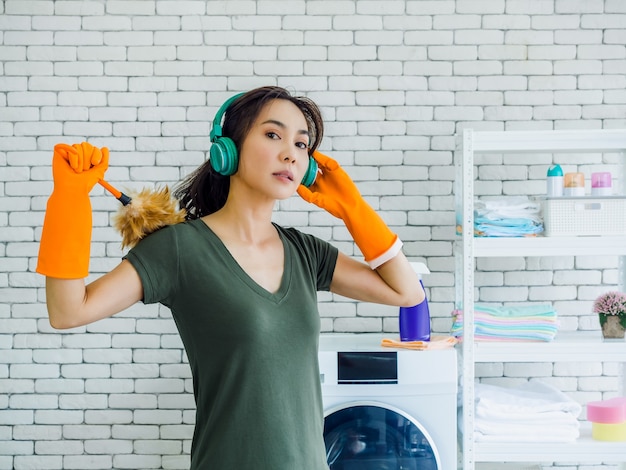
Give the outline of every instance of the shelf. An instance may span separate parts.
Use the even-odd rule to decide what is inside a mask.
[[[479,238],[473,236],[476,173],[475,154],[521,154],[620,153],[623,161],[626,156],[626,129],[525,131],[477,131],[466,129],[456,139],[455,164],[459,187],[455,189],[455,202],[459,210],[457,223],[463,228],[462,236],[454,242],[455,262],[455,300],[462,305],[473,305],[475,301],[476,258],[493,257],[603,256],[618,257],[618,285],[621,290],[626,284],[626,234],[621,236],[497,238]],[[474,319],[470,313],[464,317],[463,326],[469,337],[462,345],[462,397],[464,432],[462,438],[463,469],[468,470],[478,468],[477,462],[496,463],[556,462],[573,463],[626,463],[626,443],[596,441],[591,438],[590,423],[584,423],[580,438],[573,443],[475,442],[473,431],[475,398],[474,393],[475,363],[544,362],[620,362],[619,386],[622,391],[626,389],[626,342],[604,342],[599,331],[559,332],[552,342],[473,341]],[[618,180],[626,182],[626,168],[622,164]]]
[[[476,153],[561,152],[575,153],[586,152],[622,152],[626,147],[626,131],[620,129],[604,130],[570,130],[548,131],[495,131],[475,132],[471,142],[472,146],[470,150]],[[458,146],[463,145],[459,142]]]
[[[542,256],[581,256],[626,255],[626,236],[611,236],[607,237],[593,236],[586,237],[539,237],[517,238],[474,238],[474,257],[481,257]],[[456,244],[458,249],[461,244],[460,239]]]
[[[590,426],[585,422],[581,429],[581,437],[572,443],[505,443],[501,442],[493,443],[475,442],[475,455],[476,461],[489,462],[576,462],[582,463],[613,462],[621,462],[626,461],[626,442],[609,442],[592,440]]]
[[[610,341],[606,342],[602,340],[600,331],[593,332],[559,332],[552,342],[515,342],[511,341],[493,342],[484,342],[476,341],[474,346],[475,362],[622,362],[626,362],[626,341]]]

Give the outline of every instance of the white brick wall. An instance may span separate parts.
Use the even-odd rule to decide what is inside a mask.
[[[44,279],[34,271],[46,200],[51,190],[50,152],[55,143],[88,140],[112,149],[108,179],[124,188],[176,182],[205,159],[212,116],[227,96],[259,85],[278,84],[310,96],[322,106],[328,127],[323,147],[346,166],[366,197],[405,241],[405,252],[413,261],[425,261],[433,273],[425,277],[436,333],[449,330],[454,291],[452,244],[454,234],[452,153],[455,133],[465,128],[498,129],[626,128],[626,2],[619,0],[454,0],[344,0],[185,0],[0,0],[0,405],[0,469],[181,469],[187,467],[194,414],[191,379],[183,349],[167,308],[138,305],[111,319],[60,334],[48,325],[44,302]],[[598,329],[597,320],[588,313],[594,296],[616,283],[616,262],[609,258],[479,259],[478,294],[482,301],[555,301],[564,329]],[[492,383],[512,383],[532,376],[551,381],[584,403],[614,393],[618,373],[616,365],[534,364],[481,364],[476,373]],[[534,156],[527,166],[512,156],[491,156],[479,161],[477,191],[483,194],[542,194],[544,173],[551,156]],[[352,302],[326,294],[320,295],[323,330],[355,332],[397,332],[396,309]],[[92,279],[116,265],[120,259],[119,238],[108,222],[119,204],[97,187],[93,192],[94,224]],[[280,204],[275,220],[296,226],[333,241],[348,254],[357,254],[344,225],[295,198]],[[615,156],[584,155],[567,168],[590,172],[602,165],[615,165]]]

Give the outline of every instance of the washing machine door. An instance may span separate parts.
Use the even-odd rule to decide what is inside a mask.
[[[437,470],[441,469],[440,458],[432,438],[418,421],[397,408],[382,403],[370,402],[350,402],[326,411],[325,415],[324,436],[326,446],[327,462],[331,470]]]

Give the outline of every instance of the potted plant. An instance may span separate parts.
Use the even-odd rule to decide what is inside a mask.
[[[626,330],[626,294],[618,291],[609,291],[599,296],[594,303],[593,311],[599,315],[599,319],[604,339],[624,339]]]

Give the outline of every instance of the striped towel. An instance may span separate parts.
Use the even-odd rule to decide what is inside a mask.
[[[508,340],[521,341],[550,341],[554,339],[558,330],[557,313],[550,305],[534,305],[514,307],[498,307],[475,304],[474,309],[475,339],[485,341],[504,341]],[[463,335],[463,311],[458,309],[451,312],[454,318],[450,334],[460,339]]]

